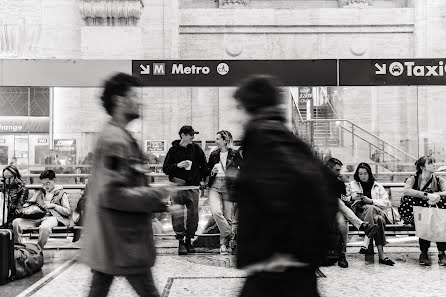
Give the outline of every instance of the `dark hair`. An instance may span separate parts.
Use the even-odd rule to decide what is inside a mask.
[[[52,170],[46,170],[41,173],[39,178],[42,179],[47,179],[45,178],[52,180],[56,178],[55,172]]]
[[[104,90],[102,96],[101,95],[102,104],[109,115],[113,114],[115,104],[114,99],[115,96],[125,96],[131,87],[136,87],[141,85],[140,81],[137,77],[124,73],[117,73],[104,83]]]
[[[375,179],[372,172],[370,165],[364,162],[363,162],[358,165],[354,174],[354,180],[358,182],[360,182],[361,181],[359,177],[359,169],[364,169],[367,171],[369,178],[368,183],[371,183],[375,181]]]
[[[2,175],[4,175],[4,171],[7,170],[12,173],[14,177],[21,180],[21,178],[22,178],[20,173],[17,167],[13,165],[9,165],[5,167],[2,172]]]
[[[233,140],[232,134],[229,131],[225,130],[220,130],[222,131],[218,131],[217,134],[219,134],[222,138],[223,140],[227,142],[228,146],[230,146],[232,144]]]
[[[269,75],[255,75],[249,77],[241,83],[241,84],[234,94],[234,98],[245,108],[247,112],[254,113],[259,110],[266,107],[279,105],[282,101],[282,98],[280,93],[279,84],[278,80],[274,77]]]
[[[337,165],[341,166],[342,168],[343,164],[339,159],[334,158],[330,158],[326,161],[326,165],[328,168],[332,168],[336,166]]]
[[[425,167],[426,162],[428,164],[435,163],[435,159],[433,157],[429,156],[424,156],[420,158],[415,162],[416,168],[416,174],[421,174],[422,170],[422,167]]]

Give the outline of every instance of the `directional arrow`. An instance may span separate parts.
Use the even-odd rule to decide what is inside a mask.
[[[146,68],[144,65],[140,64],[140,68],[143,70],[139,73],[144,74],[150,74],[150,65],[146,65]]]
[[[386,73],[386,64],[383,64],[381,65],[377,63],[376,62],[375,67],[378,69],[375,72],[375,74],[380,75],[385,75]]]

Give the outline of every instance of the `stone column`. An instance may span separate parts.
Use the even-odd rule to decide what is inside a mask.
[[[244,8],[248,6],[249,2],[249,0],[219,0],[219,7],[222,8]]]

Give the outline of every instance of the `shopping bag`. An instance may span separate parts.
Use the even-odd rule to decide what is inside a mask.
[[[435,206],[427,207],[415,206],[413,207],[415,222],[416,236],[422,239],[435,242],[446,242],[446,209],[442,209]]]
[[[3,223],[4,222],[6,224],[8,216],[8,209],[7,205],[3,205],[5,204],[3,193],[0,192],[0,227]]]

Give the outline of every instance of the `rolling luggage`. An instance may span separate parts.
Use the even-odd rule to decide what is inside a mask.
[[[0,286],[8,282],[8,281],[12,281],[15,277],[15,266],[14,251],[14,247],[13,234],[11,230],[7,229],[0,229]]]

